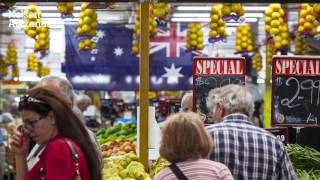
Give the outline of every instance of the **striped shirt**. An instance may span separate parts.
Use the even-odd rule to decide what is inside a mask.
[[[293,180],[297,179],[290,160],[282,142],[273,135],[265,130],[252,125],[247,116],[240,114],[232,114],[225,117],[224,118],[223,122],[206,127],[208,131],[213,138],[213,150],[210,156],[210,159],[216,161],[226,164],[236,180],[241,180],[245,179],[252,180]]]
[[[177,163],[176,165],[189,180],[212,180],[210,179],[219,180],[234,180],[229,169],[223,164],[209,160],[204,159],[200,159],[198,160],[191,160]],[[173,173],[169,167],[167,167],[158,173],[154,178],[154,180],[177,180],[177,178],[174,173]]]

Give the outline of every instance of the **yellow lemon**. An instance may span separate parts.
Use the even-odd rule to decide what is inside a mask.
[[[82,31],[85,33],[87,33],[91,31],[91,27],[88,25],[86,24],[82,26]]]
[[[228,6],[224,5],[222,8],[222,12],[221,10],[222,14],[223,15],[225,16],[230,15],[231,11],[231,10],[230,6]]]
[[[285,14],[284,10],[281,8],[280,10],[279,8],[279,13],[281,17]]]
[[[281,44],[283,47],[287,47],[289,44],[288,40],[287,39],[283,39],[281,42]]]
[[[215,38],[217,35],[217,31],[213,30],[212,29],[209,33],[209,35],[211,38]]]
[[[26,33],[31,37],[34,38],[36,35],[37,34],[35,30],[30,30]]]
[[[286,32],[282,33],[281,32],[281,36],[284,40],[285,39],[289,37],[289,34]]]
[[[270,34],[273,35],[275,35],[279,33],[279,29],[277,28],[271,28],[270,30]]]
[[[85,16],[83,19],[84,24],[90,24],[92,21],[93,20],[89,17],[91,16]]]
[[[203,36],[203,32],[202,31],[198,31],[197,34],[197,36]]]
[[[267,25],[265,27],[265,31],[268,33],[270,33],[271,26]]]
[[[195,40],[193,40],[189,43],[194,47],[197,45],[197,41]]]
[[[225,27],[219,27],[217,31],[218,33],[218,34],[222,35],[224,33],[225,29]]]
[[[201,43],[197,44],[196,48],[199,49],[203,49],[204,47],[205,46]]]
[[[96,43],[92,42],[91,41],[90,48],[92,49],[96,49],[97,45],[96,47]]]
[[[276,50],[277,49],[281,48],[281,43],[280,42],[276,42],[275,45]]]
[[[247,36],[242,36],[241,39],[241,41],[245,42],[246,40],[247,42],[248,38]]]
[[[137,46],[133,46],[131,50],[133,54],[138,54],[139,52],[139,48]]]
[[[236,46],[236,50],[237,52],[241,52],[242,50],[241,46]]]
[[[316,20],[314,21],[313,22],[313,26],[316,27],[319,25],[318,21]]]
[[[85,48],[85,45],[83,41],[80,41],[79,44],[79,49],[81,50]]]
[[[241,11],[242,7],[240,3],[232,3],[231,6],[231,11],[237,13],[239,13]]]
[[[267,16],[266,16],[264,20],[266,24],[269,24],[271,21],[272,20],[271,17]]]
[[[225,22],[221,19],[218,20],[218,25],[220,26],[224,26],[225,24]]]
[[[211,15],[211,22],[218,22],[219,18],[219,16],[215,14],[213,15]]]
[[[320,3],[318,4],[314,4],[313,8],[313,12],[318,15],[320,15]]]
[[[300,17],[305,18],[307,15],[307,11],[303,9],[300,11]]]
[[[238,13],[238,16],[243,16],[245,13],[245,11],[242,7],[241,9]]]
[[[216,23],[211,23],[210,26],[211,31],[212,30],[216,30],[218,28],[218,24]]]
[[[271,23],[271,27],[273,28],[277,28],[280,24],[281,23],[277,20],[272,20]]]
[[[40,39],[43,39],[47,38],[47,34],[45,33],[40,33],[39,36]]]
[[[307,15],[306,17],[306,21],[312,23],[315,19],[315,17],[311,15]]]
[[[272,3],[274,4],[270,4],[269,7],[274,11],[279,11],[277,10],[281,9],[281,4],[277,3]]]
[[[88,6],[88,3],[82,3],[81,6],[81,10],[85,10]]]
[[[197,39],[197,35],[195,33],[191,33],[193,34],[190,34],[190,38],[193,39]]]
[[[244,49],[246,49],[248,45],[247,43],[243,42],[242,44],[241,42],[241,47]]]
[[[274,19],[278,19],[280,17],[280,13],[278,12],[273,12],[271,16],[273,20]]]
[[[307,21],[303,18],[300,18],[299,20],[299,24],[302,25]]]
[[[80,27],[77,28],[77,33],[78,35],[82,35],[83,33],[82,28]]]
[[[198,43],[203,43],[203,37],[198,37],[197,40]]]
[[[271,10],[270,8],[266,10],[265,13],[266,16],[271,17],[272,13],[273,13],[272,8]]]
[[[302,33],[303,31],[304,33],[304,26],[299,26],[298,28],[298,32]]]
[[[40,47],[44,47],[46,45],[46,41],[41,39],[40,38],[39,43]]]
[[[306,24],[305,22],[303,26],[306,31],[307,29],[307,31],[312,29],[313,28],[313,24],[309,23],[311,22],[306,22]]]
[[[310,32],[311,36],[312,34],[313,36],[317,34],[317,29],[316,28],[312,28]]]
[[[252,49],[254,49],[252,45],[249,45],[247,48],[247,50],[250,52],[254,50]]]
[[[214,14],[218,14],[219,12],[219,10],[217,6],[213,5],[211,8],[211,13]]]
[[[92,22],[90,25],[92,29],[96,28],[97,24],[97,22]]]

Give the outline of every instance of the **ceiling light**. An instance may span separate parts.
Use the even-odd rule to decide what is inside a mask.
[[[243,6],[244,10],[247,11],[264,11],[269,8],[268,7],[268,6]]]
[[[57,7],[55,6],[36,6],[41,10],[57,10]],[[27,9],[28,6],[15,6],[19,9],[23,9],[21,10]],[[81,7],[79,6],[74,6],[74,10],[77,10],[75,11],[80,10],[81,10]]]
[[[184,10],[189,11],[187,10],[196,11],[210,11],[211,9],[211,7],[209,6],[179,6],[178,5],[177,10],[181,10],[182,11]]]
[[[210,14],[208,13],[175,13],[174,12],[173,17],[202,17],[209,18],[210,16]]]
[[[171,21],[176,22],[210,22],[211,19],[209,18],[171,18]]]

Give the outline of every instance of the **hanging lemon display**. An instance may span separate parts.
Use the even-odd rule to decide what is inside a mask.
[[[213,43],[224,39],[228,36],[229,36],[227,32],[226,31],[226,25],[224,21],[222,19],[221,10],[221,6],[219,5],[213,5],[211,8],[210,19],[211,19],[209,27],[210,27],[209,36],[209,42]]]
[[[238,53],[245,54],[243,53],[253,52],[254,50],[254,43],[253,36],[251,31],[251,27],[247,25],[242,25],[244,26],[238,26],[236,32],[236,52]]]
[[[298,31],[301,37],[312,37],[316,35],[317,33],[317,27],[319,24],[320,23],[316,20],[314,12],[314,8],[312,8],[310,4],[306,3],[302,3],[300,7]]]
[[[7,47],[7,51],[6,55],[4,59],[4,64],[7,65],[13,65],[17,64],[17,49],[15,44],[13,43],[9,43]]]
[[[242,3],[224,3],[221,10],[222,15],[222,19],[226,22],[228,22],[232,20],[237,21],[242,21],[245,19],[241,18],[245,13],[245,11],[243,7]]]
[[[187,37],[186,48],[189,50],[200,50],[204,48],[203,37],[203,31],[201,29],[201,24],[197,23],[189,23],[188,26]]]
[[[74,6],[74,2],[58,2],[57,5],[57,11],[61,14],[61,18],[64,18],[62,19],[72,17],[73,19]]]

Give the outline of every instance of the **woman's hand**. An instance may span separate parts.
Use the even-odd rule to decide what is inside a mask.
[[[15,152],[16,156],[27,156],[28,151],[29,147],[29,138],[25,133],[21,133],[21,131],[17,131],[12,135],[10,144],[13,151]]]

